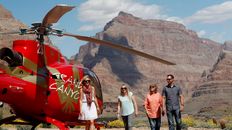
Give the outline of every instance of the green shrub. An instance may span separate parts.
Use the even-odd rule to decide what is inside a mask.
[[[223,119],[227,121],[228,123],[232,123],[232,116],[230,115],[231,116],[226,116],[221,119]]]
[[[232,124],[226,124],[226,126],[225,130],[232,130]]]
[[[212,119],[210,119],[206,121],[201,120],[197,120],[196,123],[195,127],[200,128],[215,128],[219,127],[215,124],[214,124]]]
[[[182,122],[184,126],[189,127],[194,127],[196,124],[195,119],[191,116],[186,117],[182,118]]]
[[[124,124],[122,120],[113,120],[115,121],[111,121],[107,123],[107,127],[112,128],[120,128],[124,127]]]
[[[216,128],[217,126],[215,123],[214,124],[212,119],[211,119],[207,120],[208,127],[209,125],[210,127],[211,128]]]

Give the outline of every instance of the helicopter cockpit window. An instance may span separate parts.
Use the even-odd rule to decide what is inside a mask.
[[[0,50],[0,59],[5,61],[9,64],[7,65],[11,67],[21,66],[23,63],[23,57],[21,53],[20,55],[20,53],[10,49],[11,48],[3,48],[1,49]]]

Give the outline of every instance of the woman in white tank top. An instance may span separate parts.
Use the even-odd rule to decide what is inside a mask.
[[[134,97],[132,92],[129,92],[127,87],[123,84],[121,87],[121,92],[119,96],[118,97],[118,109],[117,113],[119,117],[120,114],[123,120],[125,129],[126,130],[132,130],[132,115],[135,111],[135,116],[139,115],[138,114],[137,101],[136,103],[135,97]]]

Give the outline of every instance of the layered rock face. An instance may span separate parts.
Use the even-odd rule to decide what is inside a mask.
[[[153,83],[157,83],[160,90],[166,83],[166,75],[171,73],[175,75],[177,84],[183,88],[184,94],[187,98],[191,95],[189,91],[200,78],[203,71],[207,69],[215,63],[221,48],[220,44],[219,44],[207,39],[200,39],[195,32],[187,29],[181,24],[160,20],[144,20],[123,12],[120,12],[118,16],[116,17],[105,26],[103,31],[96,34],[97,38],[109,41],[136,49],[141,51],[167,60],[176,63],[176,65],[172,66],[167,65],[138,56],[132,55],[106,47],[93,44],[88,44],[81,47],[78,56],[78,61],[94,71],[98,76],[102,84],[105,101],[117,101],[117,96],[120,92],[119,89],[122,83],[127,84],[134,93],[140,98],[137,99],[141,102],[148,91],[149,84]]]
[[[215,116],[219,116],[231,114],[232,110],[231,106],[232,104],[231,98],[232,96],[232,46],[232,42],[225,42],[223,46],[223,49],[220,54],[217,61],[209,71],[205,71],[202,76],[201,81],[193,91],[194,91],[193,95],[191,100],[189,100],[186,106],[186,111],[195,115],[210,116],[214,115]]]
[[[19,28],[26,28],[26,25],[17,20],[12,16],[11,12],[10,12],[7,10],[1,5],[0,6],[0,13],[1,11],[0,18],[0,32],[3,33],[14,32],[19,30]],[[12,44],[13,40],[20,39],[27,39],[31,37],[25,36],[21,36],[17,34],[0,34],[0,45],[1,49],[3,47],[12,47]]]

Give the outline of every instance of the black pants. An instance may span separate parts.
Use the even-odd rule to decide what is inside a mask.
[[[124,126],[125,130],[132,130],[132,114],[127,116],[122,116],[123,122],[124,122]]]

